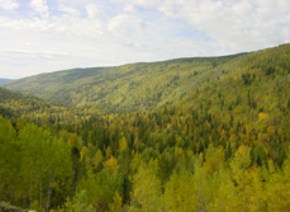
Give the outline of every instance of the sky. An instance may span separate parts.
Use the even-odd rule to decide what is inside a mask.
[[[274,46],[284,43],[290,42],[290,0],[284,0],[0,0],[0,78],[8,78],[15,79],[47,72],[83,67],[112,66],[130,63],[156,61],[182,57],[213,56],[225,55],[256,50]]]

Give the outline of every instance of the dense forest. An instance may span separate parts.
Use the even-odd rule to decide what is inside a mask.
[[[42,75],[13,82],[4,87],[36,95],[36,97],[0,88],[0,201],[21,208],[42,211],[191,211],[290,211],[290,44],[273,48],[256,52],[225,57],[184,59],[148,64],[135,64],[110,68],[74,70]],[[66,81],[69,75],[72,81]],[[45,78],[48,83],[43,85]]]

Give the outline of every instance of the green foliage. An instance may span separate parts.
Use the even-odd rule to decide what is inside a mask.
[[[118,67],[74,70],[42,75],[13,83],[9,85],[27,92],[43,96],[51,101],[77,107],[68,108],[50,105],[39,99],[0,88],[0,111],[5,118],[0,117],[0,199],[23,208],[31,208],[43,211],[173,211],[289,211],[290,171],[289,160],[290,154],[289,71],[290,63],[289,59],[290,49],[289,44],[270,49],[227,57],[183,59],[164,62],[135,64]],[[96,111],[100,107],[102,112]]]
[[[1,201],[7,199],[4,197],[8,196],[11,191],[15,191],[15,187],[17,187],[14,182],[14,176],[18,174],[18,171],[20,167],[18,160],[20,159],[19,146],[16,141],[16,132],[14,128],[12,126],[10,122],[4,119],[0,116],[0,183],[1,187],[0,196]],[[19,195],[15,192],[13,192],[13,196],[15,196]]]
[[[79,191],[85,190],[87,193],[88,199],[88,203],[96,208],[96,210],[101,211],[108,209],[110,203],[113,202],[115,194],[120,191],[121,179],[119,175],[115,173],[110,173],[106,170],[102,170],[101,172],[94,174],[91,173],[80,182],[78,188]]]
[[[12,116],[28,113],[34,111],[48,110],[51,106],[48,104],[43,100],[26,95],[16,92],[1,88],[0,89],[0,111],[3,116],[11,118]]]
[[[75,212],[81,212],[79,211],[86,212],[94,212],[93,206],[89,204],[88,196],[86,190],[81,190],[81,191],[76,193],[74,197],[75,198],[69,199],[68,198],[65,204],[64,209],[60,211]]]
[[[234,61],[244,57],[240,54],[238,55],[215,58],[196,58],[180,59],[162,62],[130,64],[116,67],[81,69],[75,69],[40,75],[12,82],[4,86],[7,88],[20,91],[34,95],[44,99],[51,103],[93,110],[98,109],[109,112],[145,111],[173,103],[176,99],[180,99],[191,93],[192,89],[198,88],[202,84],[208,81],[227,74],[224,70],[225,68],[229,69]]]
[[[132,203],[132,207],[129,211],[131,210],[134,211],[134,209],[141,209],[141,211],[156,211],[161,207],[160,202],[161,188],[161,184],[160,179],[157,178],[156,173],[156,162],[152,161],[147,165],[143,164],[139,168],[137,173],[133,176],[133,180]]]
[[[258,165],[260,166],[266,163],[267,161],[268,154],[266,149],[263,145],[260,145],[256,146],[253,150],[253,161]]]
[[[170,178],[170,179],[166,185],[164,195],[164,207],[166,211],[195,211],[197,208],[197,201],[195,183],[192,174],[186,171],[181,172],[177,174],[178,173],[173,173]]]
[[[0,179],[1,179],[1,198],[9,200],[11,202],[18,203],[22,202],[24,208],[34,205],[38,205],[39,207],[48,209],[59,205],[70,193],[72,173],[72,166],[69,146],[62,141],[51,135],[49,131],[44,130],[33,125],[29,125],[25,127],[17,133],[10,123],[2,118],[0,118],[1,150],[0,154],[1,160]]]

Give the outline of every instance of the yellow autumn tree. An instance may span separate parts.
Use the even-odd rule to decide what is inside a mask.
[[[144,164],[142,164],[139,168],[137,172],[133,177],[132,203],[129,211],[136,211],[136,209],[141,209],[141,211],[156,211],[160,210],[161,206],[160,202],[161,190],[161,183],[159,179],[158,179],[156,175],[157,163],[156,161],[151,161],[148,165]]]
[[[104,162],[104,166],[107,171],[112,174],[115,173],[117,173],[119,168],[118,161],[114,156],[111,156],[109,159]]]

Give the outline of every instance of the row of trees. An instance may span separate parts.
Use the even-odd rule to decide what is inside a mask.
[[[1,155],[1,167],[0,172],[1,186],[0,198],[25,208],[32,208],[40,210],[47,210],[52,209],[62,211],[118,211],[122,209],[132,211],[157,211],[161,210],[170,211],[201,211],[205,210],[218,211],[244,210],[249,211],[284,211],[290,208],[289,194],[290,182],[290,159],[285,160],[281,168],[272,160],[261,146],[253,148],[245,144],[240,145],[234,153],[228,159],[226,151],[222,145],[214,147],[211,143],[208,148],[200,153],[195,153],[189,148],[182,148],[177,146],[167,147],[159,156],[152,148],[148,147],[142,152],[137,152],[130,148],[124,137],[118,142],[117,149],[118,154],[114,154],[108,148],[105,154],[98,149],[82,147],[79,154],[77,146],[81,145],[80,138],[73,134],[62,132],[56,135],[34,125],[28,125],[20,129],[14,129],[9,121],[0,117]],[[260,163],[256,157],[264,157]],[[289,154],[290,146],[284,151]]]

